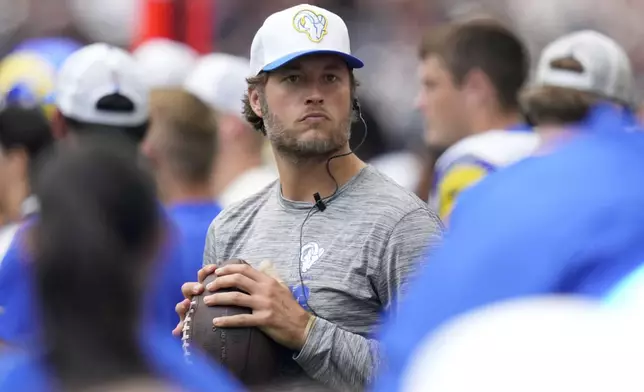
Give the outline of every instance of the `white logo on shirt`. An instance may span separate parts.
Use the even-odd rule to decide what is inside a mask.
[[[319,260],[324,253],[326,249],[320,247],[316,242],[310,242],[305,244],[301,249],[300,257],[302,272],[305,273]]]

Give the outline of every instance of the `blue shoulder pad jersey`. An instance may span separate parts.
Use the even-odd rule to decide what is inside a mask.
[[[428,257],[423,270],[411,285],[397,315],[389,319],[383,329],[382,348],[385,358],[382,374],[375,387],[376,392],[390,392],[398,390],[401,376],[418,342],[453,317],[488,304],[518,297],[548,293],[569,293],[599,298],[606,294],[613,285],[644,261],[644,183],[641,179],[644,172],[644,132],[625,132],[622,115],[603,105],[597,108],[591,129],[546,155],[532,157],[491,175],[463,194],[452,217],[450,228],[441,247]]]
[[[242,386],[227,373],[216,366],[212,366],[207,360],[196,353],[197,357],[192,357],[190,366],[185,362],[182,349],[170,335],[164,330],[149,328],[142,337],[142,349],[150,364],[153,371],[160,379],[179,387],[183,390],[194,392],[213,390],[220,392],[228,392],[243,391]],[[48,370],[37,355],[26,351],[11,351],[0,356],[0,391],[31,391],[46,392],[54,390],[52,381],[49,377]]]

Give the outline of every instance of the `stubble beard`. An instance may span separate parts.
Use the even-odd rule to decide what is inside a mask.
[[[267,132],[267,136],[274,149],[282,156],[296,164],[309,163],[318,163],[325,162],[329,158],[339,153],[345,145],[349,142],[352,118],[349,116],[339,125],[338,129],[331,132],[330,138],[307,140],[301,140],[298,136],[298,132],[287,128],[283,123],[270,109],[264,97],[260,97],[260,102],[263,115],[263,119]]]

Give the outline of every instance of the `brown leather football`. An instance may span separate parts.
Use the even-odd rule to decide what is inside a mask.
[[[251,313],[251,309],[231,306],[207,306],[203,301],[204,296],[214,294],[208,291],[201,295],[193,297],[191,307],[184,322],[183,339],[184,354],[189,361],[192,350],[197,347],[225,367],[242,382],[249,386],[267,383],[278,376],[279,359],[282,348],[258,328],[219,328],[213,326],[213,319],[217,317]],[[246,263],[242,260],[234,259],[222,263],[219,267],[230,264]],[[204,281],[204,287],[217,278],[214,274],[207,277]],[[216,292],[241,291],[236,289],[224,289]]]

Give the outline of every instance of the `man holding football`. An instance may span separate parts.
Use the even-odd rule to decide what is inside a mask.
[[[300,5],[270,15],[256,34],[251,49],[251,70],[243,113],[254,128],[268,137],[274,151],[280,179],[253,196],[228,208],[214,220],[209,230],[204,255],[204,267],[199,274],[199,282],[213,272],[218,278],[206,288],[197,283],[186,283],[182,289],[186,300],[176,306],[182,322],[192,296],[206,290],[213,292],[226,288],[238,288],[241,292],[216,293],[206,297],[205,302],[212,306],[239,306],[253,309],[252,313],[214,319],[216,327],[259,327],[273,339],[293,352],[293,357],[284,363],[282,377],[311,378],[337,390],[360,390],[371,381],[378,364],[379,344],[373,337],[382,311],[395,313],[400,295],[420,256],[439,241],[442,235],[441,223],[424,202],[357,158],[348,144],[351,123],[361,117],[359,104],[355,97],[356,82],[352,71],[364,64],[352,55],[346,25],[340,17],[324,9],[308,5]],[[276,273],[272,276],[259,270],[259,264],[270,260]],[[242,259],[249,263],[216,268],[219,263],[234,258]],[[173,333],[181,335],[181,322]]]

